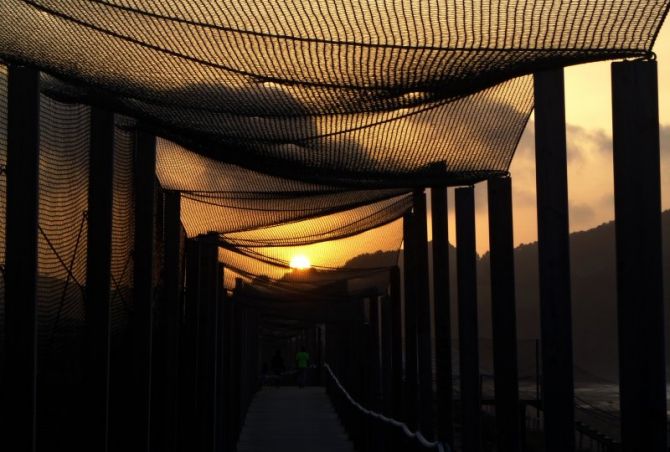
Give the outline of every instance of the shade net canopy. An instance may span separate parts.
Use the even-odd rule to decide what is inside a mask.
[[[145,127],[212,158],[271,174],[329,184],[362,187],[417,186],[428,183],[457,184],[474,182],[507,170],[532,105],[530,80],[521,76],[545,68],[613,58],[648,56],[668,7],[668,1],[599,0],[595,1],[452,1],[422,2],[402,0],[344,1],[297,0],[280,2],[250,0],[218,1],[76,0],[66,2],[6,0],[0,6],[0,55],[7,61],[36,65],[53,77],[49,88],[58,95],[88,103],[101,103],[142,120]]]

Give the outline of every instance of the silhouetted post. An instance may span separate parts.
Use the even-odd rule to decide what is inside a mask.
[[[388,417],[393,417],[392,372],[393,367],[392,362],[392,342],[393,342],[391,325],[392,325],[392,303],[391,299],[388,295],[380,298],[381,308],[381,319],[380,323],[381,329],[381,370],[383,413]]]
[[[227,358],[228,358],[227,339],[226,335],[228,331],[227,318],[228,315],[226,307],[227,300],[224,282],[224,276],[225,268],[223,264],[219,262],[217,276],[217,319],[218,323],[216,339],[217,345],[217,361],[216,420],[216,443],[220,450],[227,451],[225,432],[225,422],[227,421],[226,410],[226,403],[228,399],[228,388],[227,386],[229,378],[227,374],[228,367]]]
[[[480,408],[478,335],[476,261],[474,189],[472,186],[455,189],[456,219],[458,302],[460,377],[461,399],[463,418],[463,426],[462,439],[464,452],[479,452],[481,445]]]
[[[36,303],[39,184],[39,72],[32,68],[10,65],[8,69],[7,180],[5,292],[6,356],[2,391],[4,395],[2,404],[4,433],[2,438],[3,450],[35,451],[36,413],[37,311]]]
[[[199,312],[199,347],[202,358],[198,363],[198,369],[199,439],[202,452],[216,451],[216,418],[217,360],[218,310],[218,295],[217,290],[218,282],[218,233],[209,233],[198,237],[200,244],[199,300],[201,305]]]
[[[110,347],[110,286],[112,237],[114,125],[114,114],[93,107],[91,111],[89,159],[87,271],[85,308],[86,312],[86,390],[87,412],[85,417],[86,421],[86,448],[106,451],[108,447],[109,421]]]
[[[368,345],[368,351],[366,359],[369,369],[367,390],[370,395],[371,409],[377,412],[381,411],[381,398],[382,394],[381,377],[381,356],[380,352],[381,348],[379,339],[380,337],[380,328],[379,309],[380,297],[376,294],[372,294],[368,297],[369,301],[369,320],[368,337],[367,341]]]
[[[431,313],[429,287],[427,221],[426,200],[424,190],[416,190],[413,197],[414,213],[414,226],[416,257],[416,289],[417,341],[417,352],[419,383],[419,429],[427,439],[434,439],[434,412],[433,405],[434,401],[432,360],[433,356],[431,332]]]
[[[134,274],[134,326],[135,340],[133,346],[135,357],[135,382],[134,415],[136,419],[134,426],[137,432],[135,442],[138,450],[150,451],[152,356],[153,319],[153,261],[154,239],[155,179],[155,137],[138,129],[136,137],[134,179],[135,197]]]
[[[661,233],[661,208],[657,66],[655,60],[612,63],[613,133],[617,263],[619,358],[622,447],[624,451],[667,451],[666,379],[665,374],[664,317]]]
[[[402,323],[403,313],[401,295],[401,278],[399,266],[395,266],[390,269],[390,291],[391,311],[392,319],[390,324],[391,334],[391,363],[392,367],[391,374],[392,416],[396,419],[401,419],[403,406],[403,356]]]
[[[404,243],[404,262],[405,324],[405,377],[404,394],[405,398],[404,421],[413,430],[417,428],[418,395],[417,366],[417,319],[416,282],[416,261],[414,225],[414,214],[409,212],[404,215],[403,225]]]
[[[569,236],[566,145],[563,69],[537,72],[534,77],[535,91],[536,178],[537,190],[538,239],[543,380],[543,403],[546,452],[568,452],[574,450],[574,394],[569,249]]]
[[[198,340],[200,301],[200,242],[194,239],[187,239],[185,248],[186,256],[186,288],[184,308],[184,324],[183,328],[180,365],[180,409],[181,423],[180,446],[183,451],[193,448],[194,438],[197,433],[196,428],[198,417],[198,400],[197,396],[198,386],[197,372],[200,355]]]
[[[445,187],[432,187],[431,192],[431,197],[433,264],[433,279],[436,362],[437,416],[438,427],[437,431],[439,440],[453,444],[453,424],[452,355],[451,351],[452,343],[451,337],[450,286],[448,229],[447,191]]]
[[[162,310],[163,314],[164,374],[164,390],[163,423],[161,433],[162,441],[161,448],[166,452],[173,452],[177,450],[179,409],[178,397],[179,393],[179,353],[181,318],[180,287],[180,239],[181,233],[180,210],[180,193],[175,191],[165,191],[164,196],[164,216],[165,220],[164,235],[164,293]]]
[[[489,239],[490,245],[491,305],[495,385],[495,409],[498,434],[498,450],[516,451],[520,450],[519,396],[518,383],[515,288],[512,197],[511,177],[493,177],[488,180]]]

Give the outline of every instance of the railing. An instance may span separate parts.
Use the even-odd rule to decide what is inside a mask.
[[[366,451],[394,451],[425,452],[429,451],[442,452],[451,452],[451,448],[445,443],[428,441],[420,432],[412,432],[406,424],[373,411],[367,409],[358,403],[346,390],[335,375],[329,365],[325,363],[328,379],[327,389],[336,410],[357,450]]]

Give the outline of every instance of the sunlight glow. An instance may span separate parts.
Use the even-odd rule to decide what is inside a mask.
[[[302,255],[297,255],[293,257],[292,257],[289,264],[291,268],[303,270],[311,267],[310,261],[306,256]]]

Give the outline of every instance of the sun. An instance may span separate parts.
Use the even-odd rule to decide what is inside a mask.
[[[297,255],[293,257],[292,257],[289,264],[291,268],[302,270],[307,269],[311,267],[310,261],[306,256],[302,255]]]

